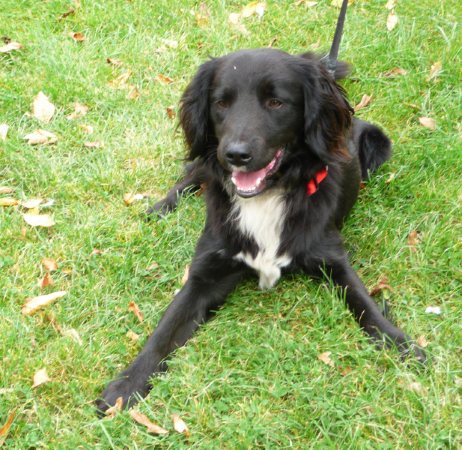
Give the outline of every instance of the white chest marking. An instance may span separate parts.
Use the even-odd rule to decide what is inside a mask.
[[[255,257],[248,253],[241,252],[236,255],[235,258],[244,262],[259,273],[259,288],[264,289],[271,288],[279,280],[281,273],[281,268],[290,264],[291,258],[287,255],[277,256],[278,249],[280,244],[280,238],[284,223],[284,199],[280,192],[270,191],[248,199],[235,196],[232,214],[233,219],[237,221],[239,228],[243,234],[250,237],[257,243],[259,250]]]

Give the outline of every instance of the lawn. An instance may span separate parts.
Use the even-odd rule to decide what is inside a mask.
[[[0,202],[8,197],[20,204],[0,207],[0,427],[12,416],[11,428],[0,433],[5,449],[136,448],[416,448],[462,448],[462,172],[461,1],[397,1],[393,11],[399,22],[388,31],[386,1],[353,1],[349,9],[340,55],[356,67],[350,79],[343,83],[354,106],[366,94],[373,97],[356,115],[381,125],[394,141],[394,156],[366,184],[343,232],[355,268],[369,289],[385,283],[376,300],[387,298],[396,322],[425,346],[430,360],[425,369],[400,361],[396,350],[377,351],[359,330],[333,286],[297,276],[284,278],[272,291],[258,291],[255,279],[237,289],[225,307],[171,360],[169,373],[153,380],[153,391],[136,409],[170,432],[163,437],[151,434],[124,412],[102,420],[96,418],[93,403],[107,382],[134,358],[178,288],[203,224],[204,206],[201,196],[186,195],[175,212],[162,220],[146,222],[144,212],[148,204],[160,198],[181,174],[184,145],[175,117],[182,92],[202,61],[242,48],[274,46],[292,53],[328,50],[339,9],[329,0],[316,2],[269,1],[261,19],[256,13],[230,25],[229,14],[241,12],[247,1],[137,0],[72,1],[1,0],[0,48],[11,39],[24,47],[0,54],[0,123],[10,126],[5,140],[0,139]],[[21,314],[27,298],[65,290],[67,295],[32,315]],[[55,223],[52,227],[35,227],[25,223],[25,201],[40,198],[45,202],[28,213],[49,214]],[[33,117],[32,102],[41,90],[57,108],[48,124]],[[56,134],[56,144],[29,145],[23,136],[40,128]],[[173,430],[171,415],[176,413],[189,425],[189,437]],[[46,369],[49,381],[32,388],[34,376],[41,369]],[[145,317],[141,322],[128,307],[134,301]],[[41,260],[54,259],[57,270],[47,270]],[[89,108],[72,116],[76,102]],[[330,351],[330,365],[318,358]],[[422,116],[435,120],[426,126],[421,123]],[[140,196],[123,200],[128,192]],[[438,306],[440,315],[427,311]]]

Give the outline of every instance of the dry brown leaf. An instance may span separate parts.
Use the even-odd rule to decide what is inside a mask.
[[[21,206],[26,209],[34,209],[39,207],[39,206],[43,201],[43,199],[42,199],[36,198],[38,199],[30,199],[25,201],[21,201]]]
[[[116,67],[119,67],[123,65],[123,62],[121,60],[114,58],[107,57],[106,60],[107,63]]]
[[[396,173],[395,172],[391,172],[389,176],[385,182],[386,184],[390,184],[396,177]]]
[[[54,282],[49,272],[46,272],[43,278],[38,280],[38,287],[42,288],[42,289],[46,287],[54,284]]]
[[[41,385],[51,381],[47,373],[46,368],[44,368],[39,370],[34,374],[33,379],[33,383],[32,388],[35,388]]]
[[[123,89],[127,87],[128,86],[127,82],[130,77],[132,73],[130,70],[128,70],[109,82],[109,86],[115,89]]]
[[[242,17],[246,18],[247,17],[251,17],[249,16],[256,15],[260,17],[260,18],[263,16],[266,9],[266,2],[257,2],[255,1],[248,4],[242,8],[241,13]]]
[[[328,352],[324,352],[319,355],[318,354],[318,359],[324,363],[325,364],[331,366],[329,367],[334,367],[334,363],[330,357],[331,353],[330,351],[326,351]]]
[[[25,222],[34,227],[50,227],[55,225],[55,223],[53,219],[50,215],[46,214],[27,214],[29,213],[23,214],[23,216]]]
[[[376,286],[374,286],[371,290],[369,294],[371,296],[375,296],[380,293],[384,290],[392,290],[391,286],[388,284],[388,280],[386,276],[382,276],[379,280]]]
[[[142,425],[146,427],[148,432],[160,435],[163,435],[168,434],[168,431],[158,425],[154,423],[145,415],[139,412],[134,410],[130,410],[129,413],[133,420]]]
[[[29,141],[27,143],[31,145],[47,145],[56,143],[58,139],[55,134],[42,129],[38,129],[24,136],[24,139],[26,139]]]
[[[199,11],[195,13],[195,16],[196,22],[199,27],[203,27],[207,26],[209,22],[210,14],[208,9],[206,3],[202,2],[199,6]]]
[[[103,251],[99,249],[94,248],[90,254],[90,256],[100,255],[103,254]]]
[[[433,118],[425,117],[420,117],[419,120],[420,124],[425,127],[433,131],[436,129],[436,122]]]
[[[80,124],[79,126],[82,130],[84,133],[88,134],[92,134],[94,131],[94,127],[90,125]]]
[[[355,112],[360,110],[368,106],[370,103],[373,97],[366,94],[364,94],[361,100],[354,108],[354,110]]]
[[[175,119],[176,115],[176,111],[175,113],[174,107],[168,107],[166,108],[167,116],[171,119]]]
[[[153,262],[150,266],[146,268],[146,271],[152,271],[158,269],[159,265],[157,262]]]
[[[407,385],[407,389],[417,393],[420,394],[424,394],[426,390],[425,389],[420,382],[412,382]]]
[[[41,262],[45,269],[46,270],[50,272],[55,271],[58,269],[58,266],[55,260],[50,258],[43,258]]]
[[[139,340],[140,336],[140,335],[136,333],[131,330],[130,330],[126,333],[126,337],[128,337],[131,341],[135,342]]]
[[[9,431],[14,420],[16,414],[16,410],[14,408],[13,411],[9,414],[5,423],[0,429],[0,446],[1,448],[5,441],[8,436]]]
[[[7,186],[0,186],[0,194],[9,194],[14,192],[15,190],[14,188]]]
[[[113,418],[119,413],[122,411],[123,405],[123,397],[118,397],[116,400],[115,404],[111,407],[107,409],[105,413],[106,417]]]
[[[83,345],[83,342],[79,334],[76,329],[71,328],[71,329],[62,330],[61,333],[64,336],[69,337],[75,341],[79,346]]]
[[[162,74],[158,74],[154,79],[162,84],[166,84],[165,85],[173,83],[173,79],[167,76]]]
[[[3,197],[5,198],[0,198],[0,207],[6,207],[15,206],[19,204],[19,201],[13,198],[9,197]]]
[[[82,104],[78,102],[73,103],[74,111],[70,114],[65,117],[69,120],[74,120],[78,118],[82,117],[86,115],[89,109],[88,106]]]
[[[386,24],[388,32],[389,31],[391,31],[394,29],[398,22],[398,17],[393,10],[388,15]]]
[[[405,75],[407,74],[407,71],[404,69],[397,67],[394,68],[387,71],[382,74],[384,77],[391,78],[398,76]]]
[[[143,314],[136,303],[134,301],[130,301],[128,305],[128,307],[129,311],[133,312],[135,316],[136,316],[140,323],[143,322],[144,318],[144,316]]]
[[[428,346],[428,342],[424,336],[422,335],[423,336],[419,336],[416,341],[419,346],[423,348],[426,348]]]
[[[396,6],[397,0],[388,0],[385,7],[389,10],[391,10]]]
[[[51,120],[56,110],[55,106],[50,101],[48,97],[41,91],[40,91],[35,98],[33,102],[32,111],[32,116],[44,123],[49,123]]]
[[[5,123],[1,124],[0,125],[0,139],[3,141],[5,141],[8,133],[9,127],[9,125]]]
[[[7,43],[7,44],[0,47],[0,53],[9,53],[9,52],[21,49],[23,46],[23,45],[17,42],[11,41]]]
[[[70,32],[69,35],[74,41],[81,43],[81,42],[85,41],[86,37],[85,36],[82,32]]]
[[[416,252],[417,250],[416,248],[417,246],[420,242],[419,236],[419,232],[417,230],[413,230],[409,233],[408,238],[408,247],[412,250],[410,251]]]
[[[133,85],[130,85],[128,86],[130,90],[128,94],[127,93],[127,98],[131,100],[135,100],[140,97],[141,94],[137,87]]]
[[[298,0],[299,1],[295,1],[294,5],[297,6],[303,5],[307,7],[313,7],[317,5],[319,3],[316,1]]]
[[[71,15],[74,15],[75,13],[75,9],[73,8],[69,8],[67,11],[58,16],[58,20],[62,20]]]
[[[162,42],[167,46],[174,49],[178,48],[178,41],[169,39],[161,39]]]
[[[431,67],[429,75],[426,79],[426,81],[436,80],[437,77],[441,74],[442,70],[442,64],[440,61],[436,61]]]
[[[102,148],[104,147],[104,143],[99,141],[87,141],[82,145],[87,148]]]
[[[185,270],[181,280],[181,284],[184,285],[185,285],[189,277],[190,265],[186,265],[185,268]]]
[[[175,414],[172,414],[172,418],[174,429],[179,433],[181,433],[185,435],[185,436],[189,436],[190,434],[189,430],[185,422],[181,419],[179,415]]]
[[[123,199],[124,203],[128,206],[132,204],[136,201],[142,200],[144,197],[144,195],[140,193],[126,193],[125,195],[124,193]]]
[[[68,293],[65,291],[58,291],[53,293],[39,296],[28,299],[22,308],[22,315],[31,315],[40,309],[45,307],[66,295]]]

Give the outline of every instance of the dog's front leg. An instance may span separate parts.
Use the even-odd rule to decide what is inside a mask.
[[[96,405],[99,412],[103,413],[121,397],[124,407],[130,407],[138,401],[137,396],[146,396],[150,389],[150,379],[152,375],[166,370],[166,364],[165,360],[172,351],[181,346],[189,339],[197,328],[210,317],[212,312],[223,304],[227,296],[234,288],[245,273],[244,266],[223,255],[219,250],[210,249],[200,243],[198,250],[191,266],[189,278],[182,290],[178,293],[167,309],[158,326],[137,357],[126,370],[121,373],[118,378],[110,383],[102,394]]]
[[[403,355],[412,354],[419,362],[424,362],[426,358],[424,351],[413,342],[413,340],[384,316],[377,305],[368,293],[364,285],[348,262],[347,257],[346,256],[327,265],[328,273],[336,284],[344,289],[346,301],[349,308],[363,330],[376,341],[396,345]]]

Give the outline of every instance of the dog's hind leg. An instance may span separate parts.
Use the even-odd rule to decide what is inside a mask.
[[[164,198],[150,207],[146,212],[148,216],[163,216],[175,210],[177,206],[179,199],[185,191],[193,192],[197,191],[203,181],[203,177],[201,177],[201,171],[198,163],[195,161],[185,166],[185,174],[168,192]]]
[[[96,404],[100,416],[121,397],[124,407],[133,406],[138,400],[138,396],[145,397],[151,388],[150,379],[154,374],[165,371],[167,367],[166,358],[177,348],[184,345],[201,324],[211,317],[214,311],[218,309],[225,301],[227,296],[242,278],[248,270],[242,263],[238,262],[223,254],[219,246],[210,243],[210,238],[203,235],[191,267],[189,277],[185,285],[176,296],[165,312],[158,326],[146,343],[143,349],[127,369],[120,374],[118,378],[110,383],[104,391]]]

